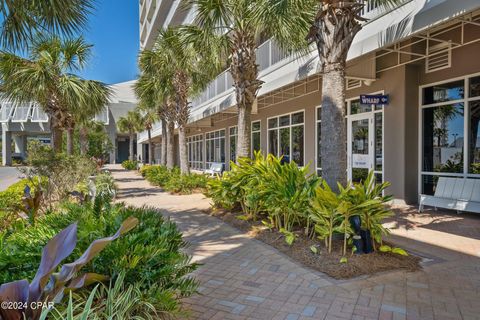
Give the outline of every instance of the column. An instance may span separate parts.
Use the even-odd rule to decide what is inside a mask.
[[[112,149],[109,154],[109,162],[110,164],[114,164],[116,163],[117,145],[117,136],[115,132],[109,132],[109,138],[112,144]]]
[[[24,160],[26,157],[27,139],[28,138],[24,135],[14,135],[13,138],[15,146],[15,153],[19,154]]]
[[[148,144],[146,145],[141,144],[143,143],[138,143],[137,141],[137,155],[136,159],[140,161],[140,162],[145,163],[146,161],[146,157],[145,146],[148,146]],[[137,136],[137,140],[138,142],[138,138]],[[141,158],[141,161],[140,160]]]
[[[10,166],[12,163],[12,152],[11,147],[12,139],[11,132],[9,131],[3,130],[2,133],[2,164],[5,166]]]

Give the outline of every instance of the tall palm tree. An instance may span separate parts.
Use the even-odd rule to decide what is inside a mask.
[[[27,58],[8,52],[0,52],[0,80],[2,84],[2,94],[4,98],[16,103],[29,103],[33,101],[39,104],[49,116],[52,139],[52,148],[57,152],[61,151],[63,130],[71,126],[74,121],[73,110],[103,102],[106,96],[106,89],[102,83],[87,81],[71,73],[80,70],[84,67],[90,54],[91,46],[85,42],[83,38],[67,39],[49,35],[37,35],[29,47],[29,52]]]
[[[169,140],[172,145],[168,145],[167,136],[174,136],[172,131],[169,135],[167,132],[167,126],[173,131],[174,129],[173,119],[170,120],[171,125],[168,124],[167,118],[171,118],[171,113],[167,109],[167,98],[169,94],[162,75],[162,69],[158,69],[153,67],[155,61],[161,58],[150,51],[146,50],[141,52],[139,58],[139,69],[141,70],[141,74],[134,88],[136,95],[144,109],[154,109],[161,122],[162,131],[161,150],[161,155],[160,164],[165,165],[170,168],[174,167],[173,146],[173,139]],[[170,154],[169,160],[167,165],[167,155]]]
[[[183,174],[189,174],[189,169],[187,145],[186,140],[186,128],[189,118],[190,112],[189,108],[188,97],[197,93],[207,85],[209,80],[211,80],[217,70],[216,65],[208,53],[202,52],[201,56],[192,44],[184,40],[184,34],[181,29],[173,28],[168,28],[160,33],[156,41],[153,49],[142,53],[142,62],[150,64],[145,69],[149,68],[155,70],[171,100],[173,107],[167,108],[166,115],[173,119],[177,125],[178,129],[180,162],[180,169]],[[173,131],[170,125],[167,131],[167,141],[171,141],[174,136],[168,133]],[[168,113],[171,110],[173,114]],[[169,153],[167,150],[167,158]]]
[[[68,1],[60,0],[38,1],[10,0],[0,0],[0,46],[12,49],[21,49],[27,47],[33,36],[39,32],[47,32],[60,33],[71,36],[79,31],[86,25],[88,14],[92,12],[95,0],[70,0]]]
[[[286,0],[279,0],[272,6],[272,0],[187,0],[186,4],[196,7],[196,14],[192,25],[184,27],[185,31],[190,36],[186,37],[188,42],[193,42],[199,52],[203,52],[207,48],[215,53],[218,57],[228,60],[229,70],[232,76],[235,90],[238,113],[238,134],[237,159],[250,156],[251,150],[251,111],[262,83],[258,78],[258,68],[255,51],[261,40],[273,35],[291,48],[306,47],[305,35],[301,36],[303,31],[309,29],[308,18],[301,18],[312,11],[300,11],[296,1]]]
[[[142,118],[141,114],[137,111],[132,110],[128,111],[127,115],[123,117],[120,117],[117,123],[118,128],[120,132],[127,133],[129,134],[129,160],[135,160],[134,155],[134,142],[135,136],[138,131],[142,130],[143,125],[142,124]]]
[[[79,92],[83,97],[79,102],[73,105],[69,105],[69,112],[71,115],[67,124],[67,154],[72,155],[74,142],[73,135],[76,126],[80,125],[80,145],[81,153],[86,153],[86,142],[84,139],[88,133],[88,126],[91,120],[107,106],[111,94],[111,90],[108,86],[101,82],[90,80],[80,80],[81,87]],[[85,152],[82,151],[83,148]]]
[[[306,39],[316,44],[321,66],[322,82],[322,92],[321,111],[322,121],[321,136],[330,138],[322,141],[321,149],[322,165],[322,176],[331,187],[336,189],[337,182],[346,185],[347,175],[347,155],[345,145],[346,138],[345,115],[345,98],[346,64],[348,52],[355,36],[362,28],[362,22],[366,20],[361,17],[362,11],[367,3],[367,0],[344,1],[340,0],[320,0],[313,4],[311,0],[299,0],[300,10],[315,10],[315,15]],[[402,0],[369,0],[370,5],[374,7],[393,7],[399,4]],[[278,3],[284,0],[271,0]]]
[[[149,158],[144,160],[148,163],[153,164],[154,162],[154,145],[152,139],[152,135],[151,133],[153,125],[158,119],[158,113],[154,109],[149,107],[145,107],[141,102],[137,108],[142,117],[142,123],[144,127],[143,129],[147,130],[149,149]]]

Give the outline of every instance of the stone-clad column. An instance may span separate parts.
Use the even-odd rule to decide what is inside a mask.
[[[10,131],[3,130],[2,133],[2,164],[6,166],[10,166],[12,163],[12,152],[11,148],[12,140],[12,135]]]

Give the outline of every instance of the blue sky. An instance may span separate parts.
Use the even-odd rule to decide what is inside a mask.
[[[88,43],[93,44],[92,57],[85,70],[79,74],[85,78],[103,81],[108,84],[116,83],[131,80],[136,78],[138,74],[136,62],[139,48],[139,27],[138,16],[139,5],[137,0],[97,0],[97,4],[95,12],[90,16],[88,29],[83,34]]]

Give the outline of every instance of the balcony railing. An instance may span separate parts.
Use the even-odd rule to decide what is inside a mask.
[[[259,67],[259,71],[263,71],[287,58],[290,58],[290,54],[281,49],[271,38],[258,47],[256,51],[256,60]],[[219,95],[231,89],[233,85],[233,79],[232,79],[228,69],[215,78],[202,93],[192,101],[192,106],[195,107],[202,104]],[[379,7],[378,3],[369,1],[362,10],[362,15],[371,21],[389,12],[390,9],[385,7]],[[412,1],[413,0],[402,0],[402,4]]]

